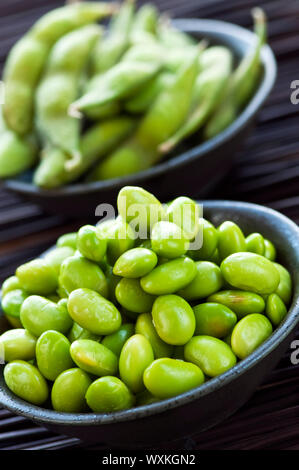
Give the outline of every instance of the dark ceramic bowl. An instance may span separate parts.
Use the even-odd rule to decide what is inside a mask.
[[[274,367],[288,347],[299,321],[299,229],[294,223],[279,213],[258,205],[226,201],[203,201],[204,216],[217,225],[226,220],[232,220],[239,224],[246,234],[258,231],[274,242],[278,250],[278,260],[286,266],[291,273],[294,287],[293,298],[288,314],[282,323],[274,332],[255,352],[222,375],[210,380],[201,386],[179,396],[153,404],[111,414],[70,414],[57,412],[31,405],[11,393],[5,385],[2,372],[0,368],[0,404],[13,412],[27,417],[44,426],[60,433],[102,443],[108,447],[127,447],[149,446],[196,433],[215,425],[233,413],[246,402],[266,376]]]
[[[31,175],[27,174],[19,179],[10,180],[3,182],[3,186],[42,206],[48,211],[64,213],[70,216],[93,216],[97,205],[101,203],[113,203],[120,188],[126,185],[138,185],[150,190],[158,197],[163,200],[169,200],[177,194],[183,194],[195,197],[202,197],[209,193],[230,170],[237,152],[254,123],[257,114],[272,89],[276,76],[276,63],[275,58],[269,46],[264,46],[261,56],[263,67],[263,73],[259,86],[250,102],[231,126],[214,138],[206,142],[198,144],[196,137],[184,144],[172,158],[158,164],[154,167],[133,175],[126,177],[91,183],[79,183],[52,190],[42,190],[34,186],[31,182]],[[219,21],[190,19],[181,19],[175,21],[176,26],[198,38],[207,37],[211,44],[224,44],[232,50],[236,58],[241,59],[256,40],[255,35],[245,29],[229,23]]]

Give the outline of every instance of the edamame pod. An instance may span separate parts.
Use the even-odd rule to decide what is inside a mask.
[[[69,32],[81,26],[91,23],[111,14],[116,9],[113,4],[106,3],[84,2],[65,6],[51,11],[38,20],[24,37],[17,42],[9,54],[4,71],[4,78],[6,89],[6,98],[4,106],[4,111],[5,119],[9,128],[19,134],[24,135],[30,132],[32,128],[35,90],[42,71],[47,61],[51,48],[57,40]]]
[[[243,359],[253,352],[260,345],[271,335],[272,331],[272,326],[270,322],[266,316],[259,314],[250,314],[240,320],[235,327],[232,333],[231,340],[231,344],[233,352],[241,359]]]
[[[85,288],[81,288],[73,291],[68,298],[68,311],[73,320],[82,327],[97,335],[107,335],[116,332],[119,328],[121,324],[121,315],[117,308],[109,301],[96,292]]]
[[[47,400],[49,391],[48,390],[48,386],[46,381],[37,368],[29,363],[21,360],[15,360],[6,365],[3,372],[6,385],[15,395],[35,405],[42,405]]]
[[[171,398],[201,385],[204,381],[204,375],[200,368],[190,362],[186,362],[175,359],[163,358],[154,361],[144,372],[144,382],[147,389],[153,395],[161,399]]]
[[[258,294],[270,294],[276,291],[280,281],[280,276],[278,270],[272,262],[260,255],[245,252],[247,253],[234,253],[223,260],[220,267],[224,279],[231,285],[240,289],[254,292]]]
[[[143,290],[148,293],[155,295],[172,294],[187,286],[195,277],[197,272],[195,262],[187,257],[181,257],[164,263],[164,264],[159,265],[148,274],[146,276],[142,277],[140,283]]]
[[[121,352],[119,362],[119,372],[122,380],[129,388],[132,392],[137,393],[144,390],[143,375],[145,370],[154,360],[154,354],[150,342],[143,335],[135,334],[128,339]]]
[[[209,377],[215,377],[225,372],[236,364],[236,357],[229,345],[220,339],[209,336],[194,336],[185,346],[184,352],[186,360],[195,364]]]
[[[194,334],[196,323],[193,311],[190,305],[182,298],[176,295],[163,295],[165,296],[160,296],[155,300],[152,311],[153,320],[155,328],[160,338],[168,344],[175,345],[183,345],[187,343]]]

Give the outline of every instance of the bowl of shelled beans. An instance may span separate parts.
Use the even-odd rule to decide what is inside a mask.
[[[37,21],[15,45],[7,57],[3,76],[6,93],[5,102],[2,108],[0,150],[0,178],[4,187],[42,205],[49,210],[64,212],[70,215],[92,214],[100,201],[112,202],[123,185],[139,184],[154,191],[161,198],[167,200],[179,193],[200,196],[207,194],[225,176],[232,166],[235,154],[254,123],[255,117],[272,89],[276,75],[276,61],[270,48],[266,43],[266,20],[264,12],[256,7],[253,12],[254,33],[227,22],[198,19],[178,19],[172,22],[149,3],[138,9],[133,0],[126,0],[119,6],[109,3],[77,2],[49,12]],[[107,27],[99,23],[105,17]]]
[[[117,198],[118,214],[113,218],[102,220],[95,226],[85,224],[78,232],[65,234],[58,239],[56,245],[38,258],[21,265],[1,286],[2,312],[0,318],[0,405],[58,432],[115,447],[149,446],[197,433],[216,424],[234,412],[245,403],[288,348],[299,321],[299,230],[295,224],[279,213],[258,205],[228,201],[204,201],[200,204],[184,195],[162,205],[155,196],[142,187],[123,187]]]

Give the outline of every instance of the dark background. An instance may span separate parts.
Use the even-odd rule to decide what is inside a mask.
[[[168,11],[175,17],[210,18],[230,21],[251,29],[250,8],[259,5],[265,9],[269,22],[269,41],[278,59],[278,79],[270,98],[260,114],[257,127],[239,154],[235,167],[228,177],[210,197],[249,201],[264,204],[280,211],[299,223],[299,126],[298,107],[290,103],[290,83],[299,78],[299,2],[295,0],[159,0],[153,2],[163,11]],[[232,417],[213,429],[187,440],[161,447],[172,449],[295,449],[299,450],[299,367],[290,363],[290,350],[245,407]],[[12,194],[5,193],[0,187],[0,283],[13,272],[18,265],[38,255],[53,243],[60,234],[76,229],[89,220],[71,220],[59,215],[59,207],[56,214],[48,215],[38,207],[20,200]],[[35,425],[21,417],[15,417],[10,412],[0,409],[0,449],[29,449],[91,448],[73,439],[55,435]],[[36,19],[49,9],[64,4],[60,0],[0,0],[0,52],[1,70],[8,50]]]

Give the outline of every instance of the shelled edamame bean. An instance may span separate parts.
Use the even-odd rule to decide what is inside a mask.
[[[150,3],[138,7],[135,0],[124,0],[120,5],[109,2],[76,2],[53,10],[42,16],[14,46],[8,56],[4,69],[6,96],[0,119],[0,178],[12,178],[34,167],[32,181],[36,186],[50,190],[84,179],[85,183],[122,177],[145,170],[155,165],[192,135],[200,142],[214,137],[230,125],[243,110],[257,89],[261,70],[261,50],[266,40],[266,17],[260,8],[253,9],[254,27],[257,40],[240,61],[225,44],[210,45],[204,39],[200,42],[188,34],[178,30]],[[250,250],[260,254],[263,248],[270,258],[276,257],[272,247],[266,239],[263,246],[259,246],[257,237],[246,241]],[[106,27],[96,23],[106,16],[113,16]],[[195,256],[196,262],[202,258],[203,252]]]
[[[282,264],[275,262],[276,250],[273,244],[260,233],[246,233],[234,220],[224,221],[216,228],[211,221],[203,219],[197,203],[188,197],[181,196],[164,205],[152,194],[142,188],[127,186],[120,191],[117,201],[119,213],[116,219],[100,222],[97,226],[85,225],[78,231],[60,237],[55,248],[43,257],[22,265],[2,285],[2,309],[13,328],[0,335],[0,358],[5,361],[4,375],[7,386],[14,394],[34,404],[43,405],[50,393],[54,410],[69,412],[114,412],[172,397],[201,385],[209,379],[224,373],[251,354],[265,341],[286,317],[292,294],[292,281],[289,272]],[[192,242],[202,239],[202,246]]]

